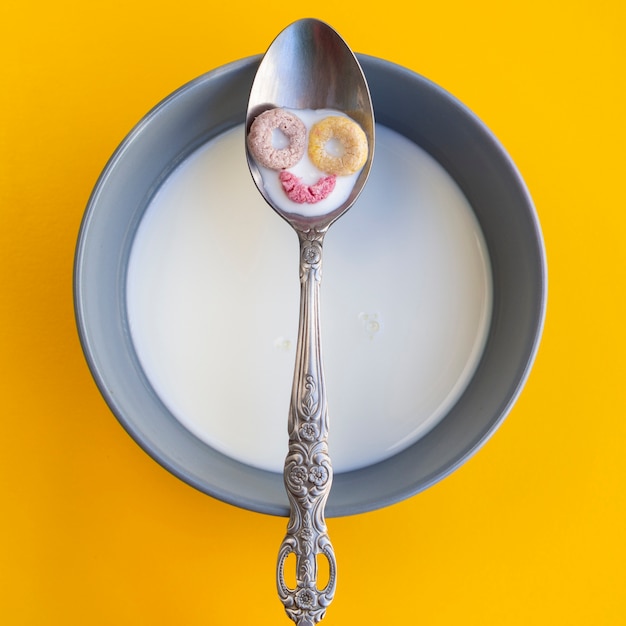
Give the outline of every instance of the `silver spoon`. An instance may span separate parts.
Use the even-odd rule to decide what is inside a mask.
[[[370,170],[374,146],[374,119],[368,86],[356,57],[340,36],[329,25],[314,19],[302,19],[288,26],[274,40],[261,61],[251,89],[246,120],[247,131],[257,115],[270,108],[281,107],[292,109],[334,109],[345,113],[357,121],[366,134],[368,145],[368,157],[347,200],[325,214],[308,217],[283,210],[268,195],[260,170],[253,156],[246,150],[250,171],[259,190],[269,205],[295,229],[300,242],[300,313],[295,368],[288,421],[289,447],[284,468],[284,481],[290,504],[290,518],[286,534],[279,551],[277,570],[278,593],[290,618],[300,626],[310,626],[320,621],[334,596],[336,584],[336,562],[325,520],[325,505],[330,492],[333,472],[327,446],[328,418],[321,350],[319,303],[323,239],[331,224],[350,208],[363,188]],[[285,562],[292,552],[296,557],[295,588],[290,587],[285,580]],[[318,587],[318,555],[324,555],[328,562],[328,580],[322,588]]]

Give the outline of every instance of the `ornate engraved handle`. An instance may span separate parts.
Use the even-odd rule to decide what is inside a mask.
[[[284,480],[291,508],[291,512],[286,535],[279,552],[277,567],[277,583],[279,595],[290,618],[300,626],[311,626],[321,620],[334,595],[336,584],[336,559],[327,531],[324,513],[325,505],[330,492],[333,472],[327,447],[328,421],[325,384],[322,365],[319,314],[319,293],[321,278],[323,232],[311,230],[304,232],[299,230],[301,260],[300,269],[301,293],[299,326],[294,377],[288,423],[289,435],[289,448],[284,467]],[[296,555],[296,587],[291,589],[285,581],[285,561],[292,552]],[[318,588],[318,555],[325,555],[329,565],[329,580],[322,589]]]

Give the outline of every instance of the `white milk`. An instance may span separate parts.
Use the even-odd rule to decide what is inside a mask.
[[[335,187],[329,196],[318,202],[311,204],[294,202],[286,194],[279,179],[279,172],[260,166],[259,169],[263,182],[264,189],[272,200],[282,211],[310,217],[320,216],[331,212],[343,204],[348,198],[353,189],[362,167],[352,175],[336,177]],[[301,178],[304,185],[313,185],[322,177],[327,175],[313,164],[308,155],[308,134],[314,124],[329,116],[349,117],[345,113],[330,109],[284,109],[300,117],[307,130],[307,149],[298,163],[286,170]],[[281,132],[275,141],[276,148],[285,147],[276,144],[285,139]]]
[[[128,319],[137,354],[152,385],[176,418],[198,437],[225,454],[256,467],[281,473],[287,446],[287,416],[294,365],[299,293],[299,258],[297,235],[261,198],[247,170],[243,126],[227,132],[196,151],[173,172],[151,202],[135,237],[128,270],[127,287]],[[471,378],[484,347],[491,311],[491,276],[484,240],[469,203],[444,169],[416,145],[391,130],[378,126],[375,158],[369,181],[355,206],[333,226],[326,237],[321,303],[322,329],[330,421],[329,449],[336,473],[367,466],[401,451],[426,433],[448,412]]]

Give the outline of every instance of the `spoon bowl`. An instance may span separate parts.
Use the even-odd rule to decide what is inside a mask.
[[[258,165],[246,144],[246,153],[251,174],[258,189],[270,206],[296,228],[315,227],[319,230],[327,227],[351,207],[366,183],[371,167],[374,151],[374,116],[369,89],[361,67],[353,52],[335,30],[325,23],[315,19],[303,19],[293,23],[282,31],[273,41],[263,57],[251,87],[246,116],[246,134],[257,116],[269,109],[280,107],[292,109],[332,109],[341,111],[357,122],[366,134],[368,146],[368,157],[347,200],[334,210],[322,216],[309,217],[282,210],[269,197]]]
[[[350,118],[360,126],[367,141],[367,156],[347,196],[339,196],[337,202],[313,214],[277,202],[268,191],[265,178],[246,141],[246,151],[249,168],[257,187],[269,205],[295,229],[300,242],[300,312],[295,366],[288,420],[289,442],[283,476],[290,507],[290,516],[286,535],[280,547],[277,566],[277,590],[288,616],[300,626],[310,626],[320,621],[334,596],[336,584],[336,560],[325,522],[325,508],[332,484],[333,470],[328,451],[328,417],[321,345],[319,298],[321,276],[323,239],[330,225],[352,206],[365,184],[371,167],[374,144],[374,119],[368,86],[358,61],[343,39],[327,24],[312,18],[295,22],[282,31],[272,43],[262,60],[252,85],[246,117],[246,136],[259,116],[272,109],[327,112],[333,111]],[[328,579],[321,587],[318,583],[318,559],[327,559]],[[291,555],[295,555],[295,576],[285,576],[285,570]],[[295,587],[290,587],[286,579],[296,579]],[[267,138],[272,142],[274,137],[268,133]]]

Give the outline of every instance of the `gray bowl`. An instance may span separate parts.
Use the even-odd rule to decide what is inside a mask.
[[[414,495],[444,478],[474,454],[492,435],[515,403],[532,365],[542,331],[546,302],[546,268],[542,237],[533,204],[521,176],[496,138],[463,104],[431,82],[406,69],[380,59],[359,55],[372,94],[377,122],[403,134],[431,154],[456,181],[472,205],[484,235],[492,268],[493,308],[487,343],[477,369],[463,395],[437,426],[410,447],[385,461],[354,471],[336,474],[327,508],[328,517],[354,514],[380,508]],[[80,230],[75,261],[74,294],[78,330],[88,364],[106,402],[126,430],[148,454],[183,481],[216,498],[250,510],[284,516],[289,513],[281,474],[256,469],[219,453],[195,437],[174,418],[155,393],[142,370],[130,339],[125,302],[126,270],[133,238],[144,212],[156,190],[178,164],[202,144],[244,120],[248,94],[260,57],[240,60],[206,74],[180,88],[147,114],[125,139],[106,166],[90,198]]]

